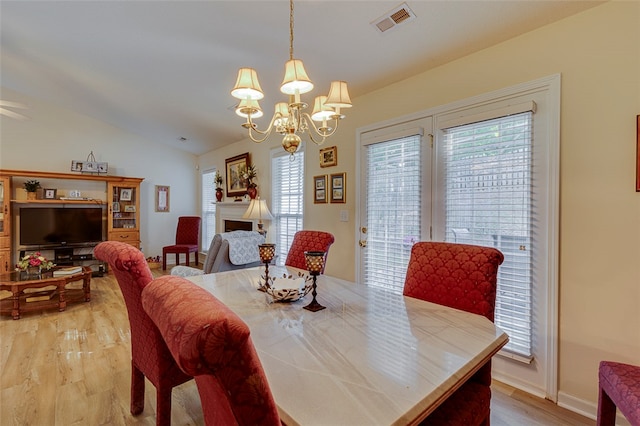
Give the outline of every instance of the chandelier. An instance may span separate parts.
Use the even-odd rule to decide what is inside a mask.
[[[317,96],[314,101],[314,105],[311,115],[304,111],[309,105],[301,100],[300,95],[312,91],[314,86],[305,70],[302,60],[294,58],[293,52],[294,26],[293,0],[290,0],[289,53],[289,59],[285,65],[285,75],[279,91],[288,96],[288,102],[276,102],[274,114],[266,130],[259,130],[253,119],[263,117],[263,112],[257,102],[265,96],[259,84],[256,70],[252,68],[241,68],[238,73],[236,84],[231,92],[232,96],[240,100],[235,113],[247,120],[241,125],[247,129],[249,138],[256,143],[260,143],[267,139],[273,131],[283,135],[282,144],[283,148],[292,155],[296,152],[301,142],[300,134],[307,133],[311,141],[318,145],[324,144],[325,139],[333,135],[337,130],[339,121],[345,117],[341,113],[341,108],[348,108],[352,106],[345,81],[332,81],[328,96]]]

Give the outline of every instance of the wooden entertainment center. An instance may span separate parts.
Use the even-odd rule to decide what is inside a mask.
[[[62,208],[99,205],[103,207],[107,225],[105,239],[124,242],[140,248],[140,185],[144,178],[125,177],[94,174],[66,173],[0,169],[0,272],[12,271],[19,255],[27,251],[53,251],[54,255],[49,257],[61,265],[84,265],[93,259],[93,245],[55,246],[20,246],[19,231],[20,207],[51,207]],[[28,200],[22,186],[23,180],[38,179],[49,197],[32,200]],[[79,185],[86,189],[89,196],[78,197],[75,188]]]

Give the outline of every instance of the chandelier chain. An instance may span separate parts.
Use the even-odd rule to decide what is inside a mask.
[[[289,48],[290,56],[290,60],[294,58],[293,56],[293,52],[294,30],[294,11],[293,0],[290,0],[290,29],[289,27],[290,33],[290,50]]]

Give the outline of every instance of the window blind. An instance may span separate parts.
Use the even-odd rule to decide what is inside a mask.
[[[216,169],[211,169],[203,171],[202,175],[202,194],[201,198],[202,202],[202,226],[201,247],[201,251],[206,253],[216,232],[216,220],[215,216],[216,212],[215,185],[214,180]]]
[[[421,238],[421,135],[414,135],[367,145],[365,149],[366,161],[366,235],[367,244],[363,257],[364,283],[389,288],[397,292],[402,292],[412,245]]]
[[[272,213],[274,217],[271,228],[275,230],[272,240],[276,245],[277,265],[283,265],[295,233],[303,228],[304,186],[304,151],[300,148],[292,158],[290,154],[281,150],[273,151],[272,156]]]
[[[532,245],[535,241],[534,224],[536,220],[532,204],[532,111],[465,125],[444,129],[445,217],[445,239],[449,241],[495,247],[504,254],[505,260],[499,269],[495,319],[496,324],[509,335],[510,340],[505,349],[529,358],[532,353]]]

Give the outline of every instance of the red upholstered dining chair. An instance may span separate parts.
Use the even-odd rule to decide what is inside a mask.
[[[306,263],[304,253],[306,251],[321,251],[325,252],[325,260],[324,265],[326,265],[326,261],[329,249],[335,240],[334,236],[330,233],[322,231],[308,230],[301,230],[295,234],[284,265],[306,270]]]
[[[418,242],[412,248],[403,291],[404,295],[484,316],[493,322],[496,296],[498,268],[505,258],[499,250],[488,247],[441,242]],[[491,376],[491,361],[487,361],[475,375],[470,378],[453,394],[425,419],[424,424],[451,425],[489,425],[490,420]]]
[[[612,361],[601,361],[599,365],[599,392],[597,416],[597,426],[614,426],[616,419],[616,406],[632,426],[640,426],[640,366],[631,365]]]
[[[142,304],[149,317],[155,322],[180,368],[186,373],[194,376],[201,399],[205,423],[210,426],[227,425],[280,425],[279,414],[262,366],[252,342],[248,326],[229,308],[208,292],[182,277],[176,276],[163,276],[151,282],[142,292]]]
[[[178,223],[176,233],[175,244],[173,245],[163,247],[162,251],[163,257],[163,270],[166,270],[166,256],[170,253],[174,253],[176,257],[176,265],[179,265],[180,254],[184,253],[186,257],[186,265],[189,266],[190,253],[194,253],[194,262],[197,266],[198,261],[197,256],[198,256],[200,231],[201,218],[197,216],[183,216],[178,218]]]
[[[115,275],[123,296],[127,308],[131,332],[132,375],[131,380],[131,403],[130,410],[133,415],[137,415],[143,412],[144,408],[145,388],[145,376],[156,388],[157,394],[156,425],[171,425],[171,398],[172,388],[185,382],[192,378],[181,371],[175,362],[156,326],[144,311],[142,306],[141,295],[142,289],[151,282],[153,278],[143,253],[135,247],[124,243],[113,241],[99,243],[94,250],[94,254],[98,259],[108,262],[110,269]]]

